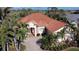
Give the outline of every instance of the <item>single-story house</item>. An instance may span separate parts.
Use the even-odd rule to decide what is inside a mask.
[[[29,32],[33,34],[34,36],[41,35],[45,32],[58,33],[59,32],[65,27],[66,23],[59,21],[56,20],[49,17],[48,16],[41,13],[33,13],[20,19],[19,21],[24,23],[28,24],[27,29],[28,27]],[[69,38],[70,34],[66,33],[68,34],[64,37],[68,38],[67,37]],[[62,41],[60,37],[59,40],[60,41]]]
[[[58,21],[54,19],[48,17],[48,16],[41,13],[33,13],[20,19],[20,22],[23,22],[28,24],[28,28],[32,33],[33,31],[33,33],[36,37],[38,33],[39,34],[42,35],[43,31],[44,33],[45,27],[48,31],[53,32],[55,32],[53,33],[60,31],[65,25],[65,23],[63,22]]]

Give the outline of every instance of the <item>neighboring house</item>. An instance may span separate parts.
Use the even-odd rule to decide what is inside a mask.
[[[66,16],[68,20],[70,23],[75,25],[75,27],[78,27],[79,21],[79,14],[66,14]]]
[[[66,16],[69,22],[77,22],[79,19],[79,14],[66,14]]]
[[[74,26],[72,27],[76,27],[78,30],[79,26],[79,14],[66,14],[67,20]],[[67,31],[70,31],[67,33],[70,33],[71,37],[74,38],[73,34],[74,35],[72,32],[73,31],[68,30],[70,29],[69,27]]]
[[[58,21],[54,19],[48,17],[48,16],[41,13],[33,13],[20,19],[20,23],[21,22],[28,24],[28,27],[27,28],[29,29],[30,33],[32,33],[34,36],[41,35],[44,33],[51,32],[51,33],[55,33],[59,32],[65,27],[66,23]],[[61,39],[58,40],[61,41]]]

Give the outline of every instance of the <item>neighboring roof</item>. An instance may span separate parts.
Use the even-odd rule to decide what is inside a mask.
[[[48,30],[53,32],[59,29],[60,29],[60,28],[65,26],[65,23],[63,22],[58,21],[54,19],[48,17],[48,16],[41,13],[33,13],[20,19],[20,21],[25,23],[33,21],[34,22],[39,26],[45,26]]]
[[[79,21],[79,14],[66,14],[66,16],[69,22],[75,22]]]

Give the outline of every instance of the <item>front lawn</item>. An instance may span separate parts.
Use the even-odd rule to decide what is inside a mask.
[[[75,47],[71,47],[64,50],[65,51],[79,51],[79,48]]]

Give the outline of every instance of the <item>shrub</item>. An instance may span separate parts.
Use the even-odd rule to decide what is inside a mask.
[[[51,46],[51,50],[55,51],[59,51],[64,49],[68,47],[68,45],[66,44],[58,44],[60,45],[55,45]]]

